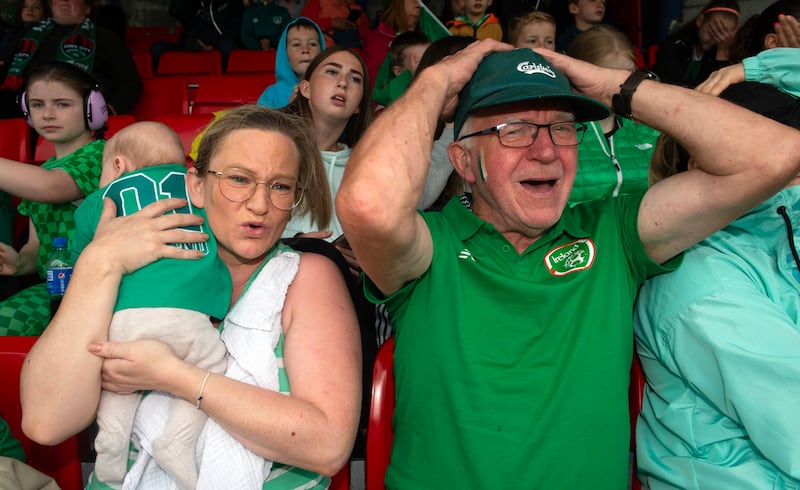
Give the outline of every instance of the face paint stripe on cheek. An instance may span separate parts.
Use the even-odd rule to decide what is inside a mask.
[[[478,156],[478,164],[480,173],[483,181],[486,182],[488,177],[488,174],[483,164],[484,158],[485,160],[484,151],[482,147],[479,151]]]

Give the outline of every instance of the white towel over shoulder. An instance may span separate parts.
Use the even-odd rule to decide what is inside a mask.
[[[226,317],[222,337],[229,355],[225,376],[274,391],[279,391],[278,374],[279,362],[274,353],[282,331],[281,316],[286,293],[297,272],[300,256],[294,252],[279,253],[267,263]],[[270,471],[272,462],[254,454],[239,443],[215,422],[210,417],[198,441],[197,449],[199,474],[197,489],[244,488],[260,488]],[[147,396],[138,410],[133,432],[141,448],[136,461],[126,477],[123,489],[176,488],[166,473],[151,458],[151,442],[162,433],[167,418],[169,394],[155,392]]]

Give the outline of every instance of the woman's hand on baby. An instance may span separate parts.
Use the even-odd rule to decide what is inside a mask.
[[[99,257],[93,264],[105,263],[125,274],[132,272],[161,258],[196,259],[203,257],[203,252],[173,245],[176,244],[205,242],[208,238],[207,234],[185,229],[189,227],[195,228],[203,223],[203,218],[194,214],[169,212],[186,206],[186,201],[182,199],[173,199],[159,200],[128,216],[117,217],[114,203],[109,199],[105,199],[103,210],[94,238],[81,255],[88,253]]]
[[[165,384],[164,373],[175,373],[181,361],[169,346],[156,340],[139,340],[128,342],[121,342],[99,341],[89,344],[89,351],[104,359],[101,371],[103,389],[122,394],[127,394],[142,390],[160,390],[169,391]]]

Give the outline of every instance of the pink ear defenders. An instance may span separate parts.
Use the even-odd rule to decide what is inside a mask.
[[[104,128],[108,118],[108,110],[106,101],[99,88],[98,82],[90,75],[78,67],[66,62],[55,62],[91,84],[92,88],[84,98],[83,110],[85,127],[90,130],[98,130]],[[29,125],[33,126],[29,108],[27,91],[23,91],[20,95],[19,100],[21,110]]]

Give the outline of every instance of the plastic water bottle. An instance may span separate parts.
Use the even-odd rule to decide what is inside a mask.
[[[63,237],[55,237],[52,241],[55,250],[46,263],[46,285],[48,294],[50,298],[50,307],[51,319],[57,310],[63,297],[72,273],[73,268],[70,259],[70,255],[67,248],[67,239]]]

